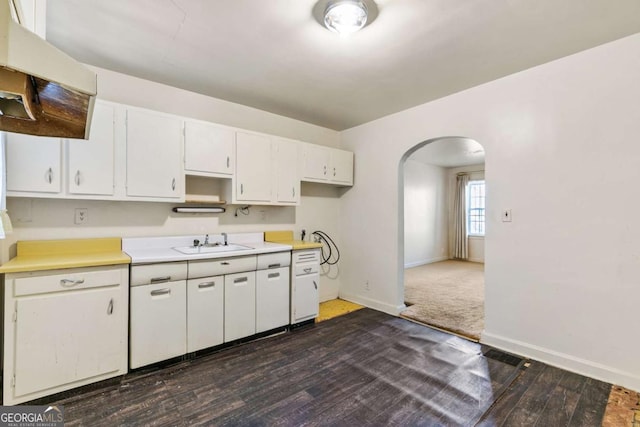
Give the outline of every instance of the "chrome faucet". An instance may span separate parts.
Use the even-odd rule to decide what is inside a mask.
[[[205,239],[203,245],[204,246],[208,246],[209,244],[209,235],[207,234],[205,235]]]
[[[224,232],[220,234],[222,235],[224,241],[224,245],[226,246],[228,245],[227,234],[227,233]]]

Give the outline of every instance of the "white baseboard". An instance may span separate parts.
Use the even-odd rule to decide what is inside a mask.
[[[394,306],[377,300],[375,300],[358,295],[348,294],[340,291],[339,298],[341,299],[365,306],[366,307],[381,311],[394,316],[398,316],[400,312],[401,312],[407,308],[404,304],[398,306]]]
[[[483,331],[480,342],[518,355],[528,357],[541,362],[586,376],[625,387],[632,390],[640,392],[640,376],[629,372],[625,372],[609,366],[537,346],[486,332]]]
[[[408,263],[405,263],[404,268],[411,268],[442,261],[448,260],[450,258],[447,256],[441,256],[443,257],[438,257],[429,259],[416,261]]]
[[[484,258],[469,258],[468,261],[473,262],[480,263],[484,263]]]

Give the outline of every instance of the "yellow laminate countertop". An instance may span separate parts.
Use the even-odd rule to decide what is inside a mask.
[[[0,267],[0,273],[12,273],[96,266],[125,264],[129,264],[132,259],[122,251],[121,238],[98,238],[93,239],[46,240],[38,241],[17,241],[17,256]]]
[[[293,250],[302,250],[307,249],[322,248],[322,243],[309,242],[300,240],[294,240],[293,231],[268,231],[264,233],[264,237],[265,241],[290,245],[292,246]]]

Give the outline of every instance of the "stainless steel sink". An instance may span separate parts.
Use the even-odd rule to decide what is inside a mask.
[[[249,250],[254,249],[250,247],[236,244],[229,244],[227,245],[197,246],[192,246],[174,247],[173,249],[181,253],[189,255],[197,254],[216,253],[229,252]]]

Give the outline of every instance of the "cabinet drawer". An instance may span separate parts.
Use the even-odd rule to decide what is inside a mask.
[[[189,261],[189,279],[195,278],[230,274],[256,270],[257,260],[255,254],[253,256],[229,257],[205,260],[197,261]]]
[[[265,269],[285,267],[289,266],[291,262],[291,252],[287,251],[283,252],[264,254],[258,255],[257,260],[257,270],[261,270]]]
[[[319,271],[319,264],[317,263],[305,263],[303,264],[296,264],[294,269],[295,273],[294,272],[295,276],[299,276],[311,274],[317,274]]]
[[[153,264],[132,266],[131,269],[131,286],[135,286],[183,280],[187,279],[187,261],[183,262],[173,262]]]
[[[115,267],[83,268],[37,272],[23,273],[7,276],[7,282],[13,282],[13,288],[14,296],[23,296],[37,294],[92,288],[110,286],[117,286],[126,281],[125,266],[113,266]]]

